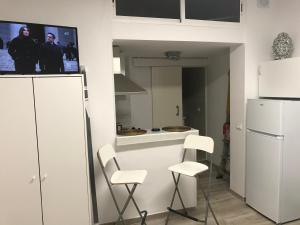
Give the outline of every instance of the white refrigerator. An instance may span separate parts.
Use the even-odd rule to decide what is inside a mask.
[[[247,129],[246,152],[246,203],[262,214],[279,224],[298,219],[300,218],[300,101],[284,100],[256,99],[249,99],[247,105]]]

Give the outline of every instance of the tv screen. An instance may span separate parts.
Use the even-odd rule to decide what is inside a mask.
[[[28,23],[4,21],[0,21],[0,74],[54,74],[79,73],[79,58],[78,49],[77,28],[71,27],[48,25]]]

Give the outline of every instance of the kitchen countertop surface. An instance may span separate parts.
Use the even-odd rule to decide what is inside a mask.
[[[119,146],[129,145],[136,144],[147,143],[165,141],[169,141],[176,140],[185,139],[186,136],[190,134],[199,134],[198,130],[191,128],[193,129],[183,132],[170,132],[161,130],[159,131],[155,131],[147,130],[147,133],[140,135],[129,136],[125,136],[117,135],[116,138],[116,145]]]

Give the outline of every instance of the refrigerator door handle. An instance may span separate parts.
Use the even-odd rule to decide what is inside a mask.
[[[273,138],[275,138],[279,140],[284,140],[284,135],[276,135],[267,133],[254,130],[250,129],[246,129],[248,130],[246,131],[254,134],[267,136]]]

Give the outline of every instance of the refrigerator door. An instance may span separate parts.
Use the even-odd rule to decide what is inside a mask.
[[[278,223],[280,219],[279,215],[280,181],[281,173],[282,149],[283,137],[265,135],[247,130],[247,153],[246,176],[246,203],[267,217]]]
[[[283,135],[282,122],[282,118],[284,101],[276,100],[253,99],[249,99],[247,105],[247,127],[248,129],[265,133],[276,135]]]

